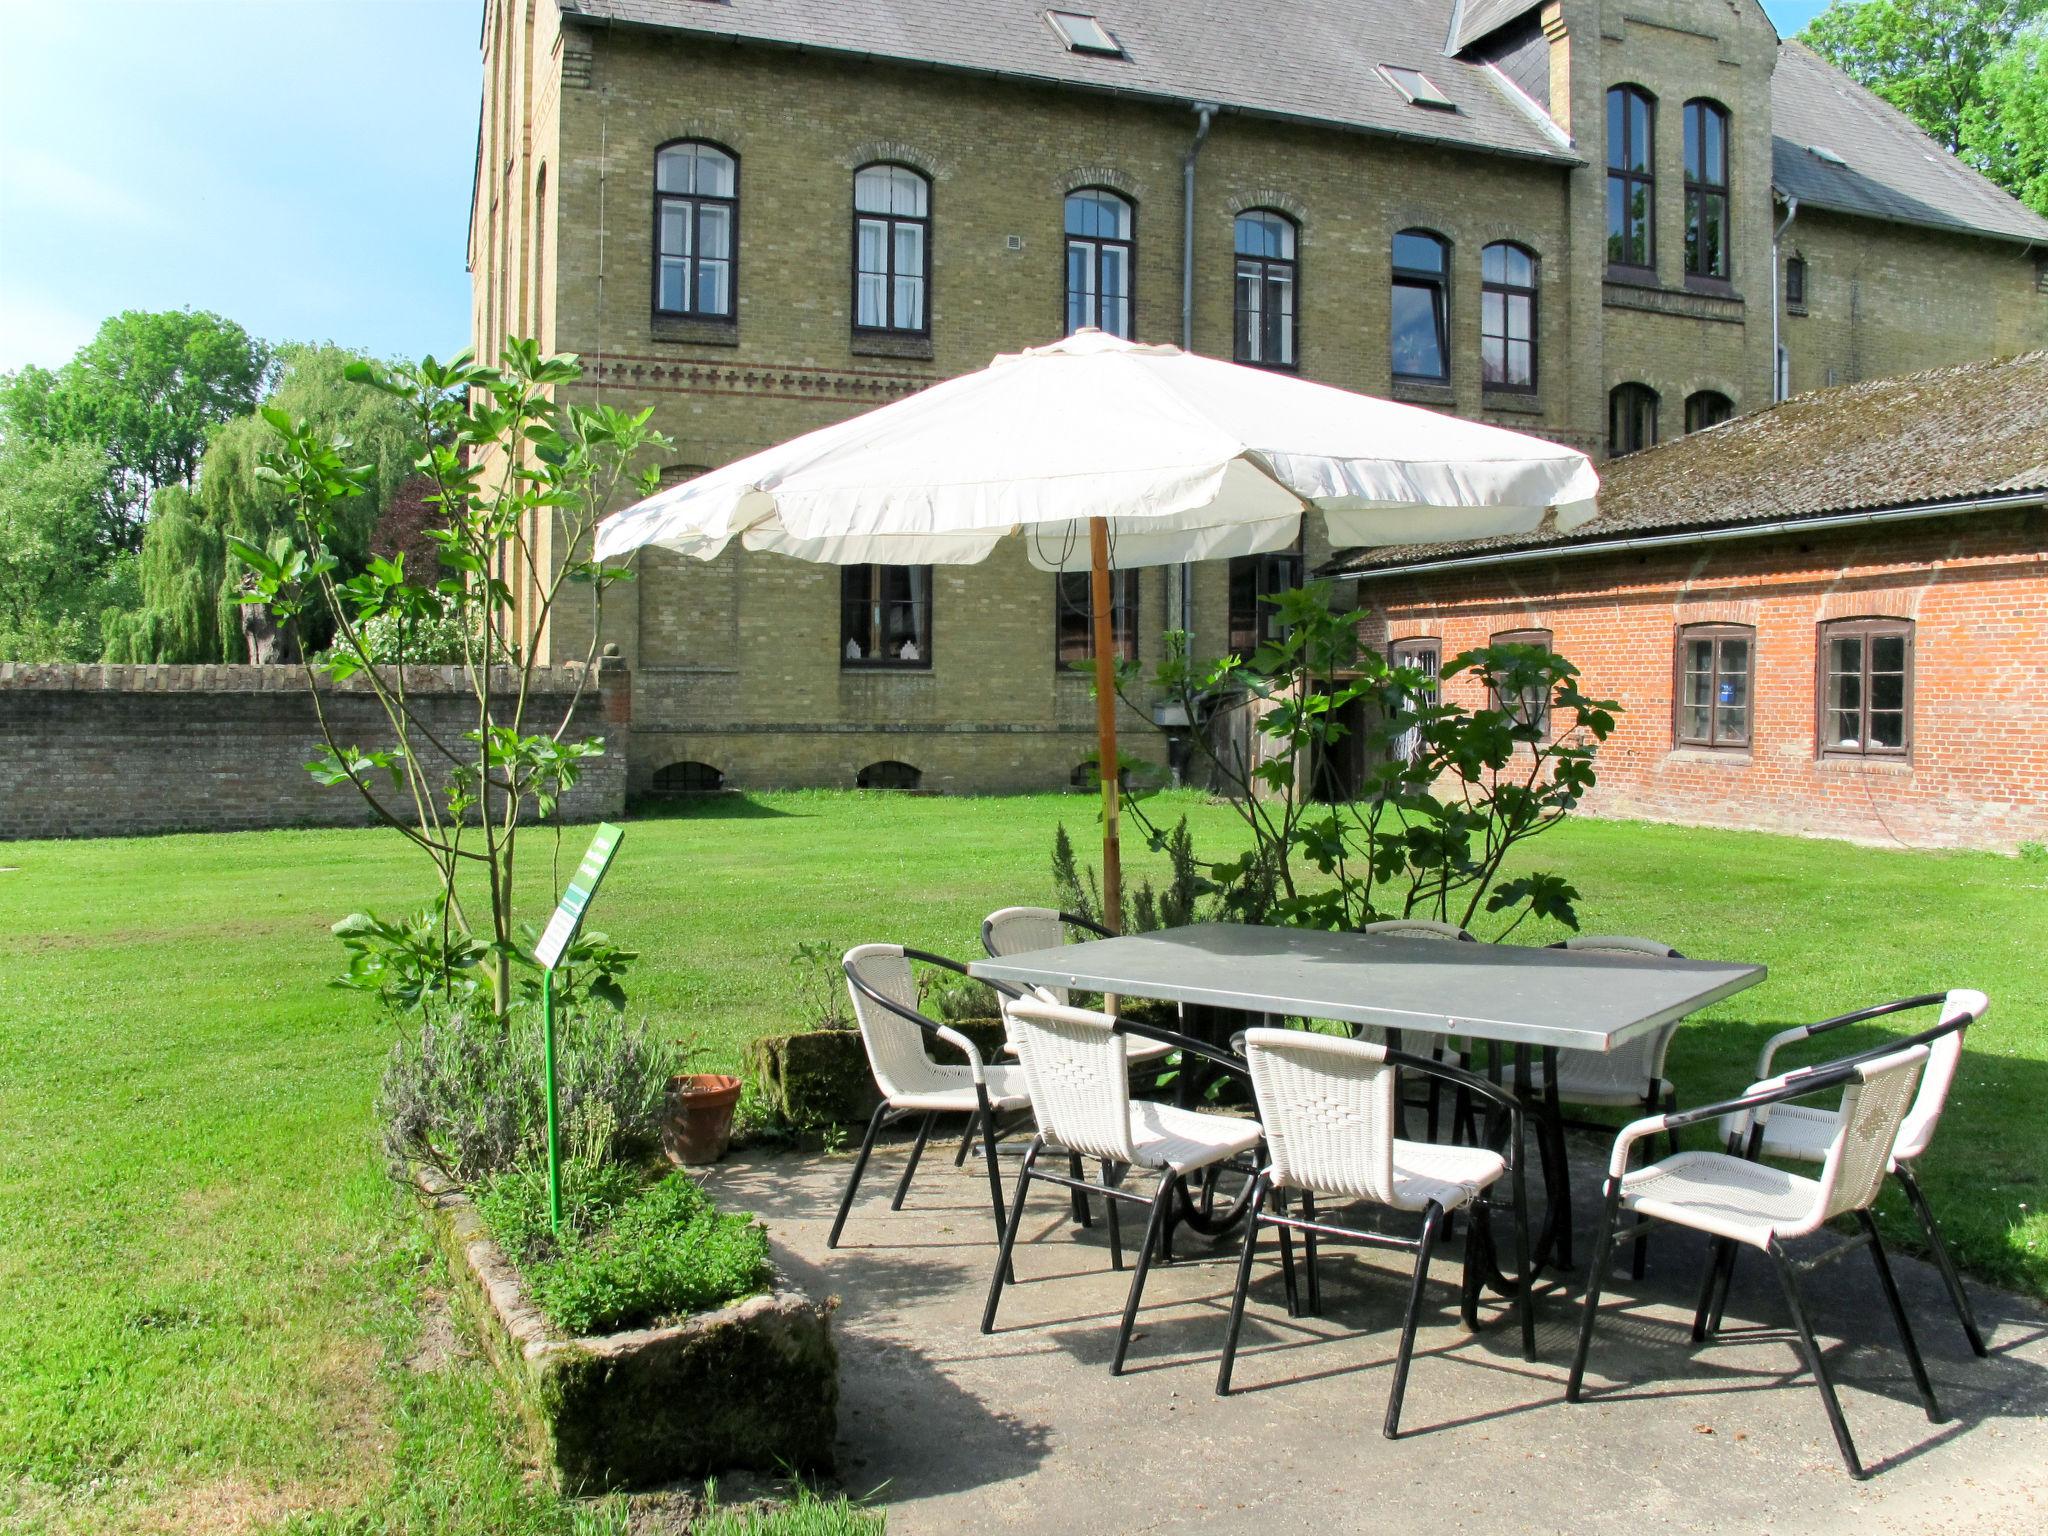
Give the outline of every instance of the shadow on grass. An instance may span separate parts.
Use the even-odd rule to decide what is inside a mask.
[[[773,819],[816,819],[812,813],[788,811],[768,805],[746,793],[737,790],[673,796],[643,796],[632,799],[627,806],[627,819],[639,821],[662,820],[693,820],[718,821]]]

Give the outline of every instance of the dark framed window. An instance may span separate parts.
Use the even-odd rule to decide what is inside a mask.
[[[932,661],[932,575],[930,566],[852,565],[842,567],[840,654],[844,668],[930,668]]]
[[[1298,226],[1284,214],[1262,209],[1239,214],[1235,222],[1235,360],[1241,363],[1288,369],[1296,368]]]
[[[1717,391],[1698,391],[1686,398],[1685,405],[1685,432],[1690,434],[1732,419],[1734,412],[1733,403],[1728,396]]]
[[[1069,194],[1065,200],[1064,225],[1067,241],[1067,332],[1093,326],[1124,339],[1132,337],[1134,240],[1134,208],[1131,202],[1106,188],[1085,188]]]
[[[1056,574],[1056,661],[1062,665],[1093,660],[1094,654],[1090,571],[1069,571]],[[1119,660],[1137,660],[1137,629],[1140,575],[1136,569],[1111,572],[1113,640]]]
[[[732,319],[735,314],[738,159],[729,151],[704,141],[677,141],[657,149],[655,183],[655,308],[658,312],[709,319]]]
[[[1511,241],[1487,245],[1482,252],[1481,362],[1483,386],[1499,390],[1534,391],[1537,384],[1537,307],[1539,268],[1536,257],[1524,247]]]
[[[1646,274],[1655,267],[1654,214],[1655,190],[1654,130],[1655,100],[1638,86],[1621,85],[1607,91],[1607,225],[1609,266]]]
[[[1529,687],[1512,699],[1502,694],[1499,677],[1489,676],[1487,683],[1490,707],[1511,712],[1518,720],[1534,723],[1540,735],[1546,738],[1550,735],[1550,690],[1541,686]],[[1547,629],[1526,629],[1495,633],[1490,637],[1490,644],[1531,646],[1547,651],[1553,650],[1553,633]]]
[[[1787,308],[1804,310],[1807,300],[1807,263],[1804,257],[1796,254],[1786,259],[1784,279],[1784,297]]]
[[[1912,621],[1887,618],[1862,618],[1827,622],[1820,627],[1818,698],[1818,736],[1821,755],[1900,758],[1910,753],[1913,656]]]
[[[1755,660],[1754,630],[1747,625],[1699,624],[1679,628],[1675,655],[1674,738],[1679,745],[1712,749],[1747,750],[1752,740],[1752,707]]]
[[[1389,661],[1394,667],[1417,669],[1431,681],[1409,702],[1418,707],[1432,706],[1440,699],[1441,640],[1435,637],[1412,637],[1393,641],[1389,648]],[[1395,761],[1411,762],[1422,747],[1422,735],[1419,728],[1410,728],[1392,742],[1392,755]]]
[[[854,178],[853,323],[857,330],[928,335],[927,288],[931,237],[930,184],[921,173],[899,164],[877,163],[859,168]]]
[[[1658,442],[1660,399],[1655,391],[1640,383],[1623,383],[1610,391],[1610,420],[1608,448],[1610,457],[1617,457],[1653,446]]]
[[[1723,281],[1730,277],[1731,228],[1730,224],[1729,115],[1727,109],[1712,100],[1696,99],[1686,103],[1683,112],[1684,141],[1685,271],[1688,276]]]
[[[1287,550],[1230,559],[1228,571],[1229,589],[1229,651],[1242,659],[1247,659],[1264,643],[1278,637],[1280,630],[1274,605],[1262,599],[1301,585],[1305,557],[1298,537],[1295,545]]]
[[[1447,303],[1450,247],[1443,238],[1426,230],[1408,229],[1394,235],[1392,251],[1392,314],[1390,331],[1392,371],[1396,378],[1441,383],[1449,379]]]

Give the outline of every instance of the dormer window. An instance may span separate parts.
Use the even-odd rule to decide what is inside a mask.
[[[1456,105],[1426,74],[1414,68],[1382,63],[1378,68],[1382,76],[1409,104],[1436,110],[1456,112]]]
[[[1126,57],[1123,47],[1094,15],[1053,10],[1045,13],[1048,21],[1070,52],[1118,58]]]

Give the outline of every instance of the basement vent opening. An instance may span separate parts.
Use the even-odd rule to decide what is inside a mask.
[[[1410,104],[1429,109],[1456,112],[1458,107],[1423,71],[1409,67],[1382,63],[1378,68],[1383,78]]]
[[[921,771],[911,764],[893,760],[885,760],[869,764],[858,771],[856,779],[857,789],[915,791],[919,789],[921,782]]]
[[[1070,52],[1120,58],[1126,57],[1125,50],[1118,40],[1091,14],[1049,10],[1044,16]]]

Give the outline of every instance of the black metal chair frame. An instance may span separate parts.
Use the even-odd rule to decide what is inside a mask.
[[[915,1141],[892,1198],[890,1210],[899,1211],[940,1110],[893,1109],[884,1099],[871,1117],[828,1238],[827,1249],[836,1249],[876,1140],[884,1128],[914,1117],[921,1117]],[[972,1124],[981,1131],[996,1230],[999,1236],[1003,1229],[1005,1199],[995,1152],[998,1131],[985,1084],[976,1084],[977,1107]],[[946,1027],[880,993],[863,981],[849,964],[841,963],[849,983],[863,998],[920,1028],[928,1038],[945,1043]],[[962,963],[931,952],[905,947],[903,953],[907,960],[941,968],[962,975],[970,974]],[[1022,995],[1003,984],[991,981],[985,984],[1012,997]]]
[[[993,1333],[1003,1286],[1014,1279],[1012,1256],[1029,1189],[1034,1180],[1069,1188],[1079,1209],[1085,1209],[1088,1192],[1104,1196],[1113,1271],[1121,1271],[1123,1261],[1118,1201],[1147,1206],[1148,1218],[1142,1247],[1137,1254],[1112,1360],[1111,1375],[1122,1374],[1144,1287],[1155,1255],[1170,1263],[1167,1224],[1184,1177],[1169,1167],[1161,1169],[1158,1183],[1149,1195],[1121,1187],[1128,1169],[1105,1164],[1100,1182],[1082,1177],[1078,1155],[1069,1152],[1070,1168],[1066,1176],[1039,1169],[1038,1157],[1052,1145],[1041,1132],[1033,1137],[1020,1168],[981,1324],[982,1334]],[[1241,1059],[1179,1033],[1118,1018],[1114,1032],[1167,1042],[1248,1080],[1248,1070]]]
[[[1262,1167],[1255,1182],[1216,1385],[1218,1396],[1228,1395],[1260,1225],[1279,1229],[1283,1280],[1290,1317],[1300,1315],[1290,1232],[1303,1233],[1310,1313],[1321,1313],[1316,1242],[1321,1237],[1416,1253],[1383,1434],[1396,1439],[1428,1268],[1447,1215],[1436,1201],[1426,1205],[1417,1237],[1411,1238],[1318,1220],[1312,1191],[1302,1190],[1302,1215],[1294,1216],[1282,1203],[1277,1212],[1264,1208],[1271,1195],[1284,1202],[1288,1192],[1272,1190],[1269,1169]],[[1488,1100],[1511,1119],[1511,1131],[1503,1156],[1513,1196],[1518,1281],[1512,1293],[1525,1361],[1536,1360],[1523,1151],[1525,1108],[1510,1090],[1459,1068],[1389,1047],[1385,1060],[1407,1072],[1426,1074],[1455,1089],[1462,1098]],[[1460,1292],[1460,1316],[1469,1330],[1478,1330],[1477,1306],[1485,1269],[1490,1267],[1492,1190],[1475,1200],[1467,1238]]]
[[[1987,1358],[1988,1349],[1961,1279],[1935,1217],[1909,1161],[1896,1161],[1891,1168],[1920,1226],[1973,1353],[1979,1358]],[[1890,1041],[1839,1059],[1786,1074],[1789,1079],[1807,1073],[1854,1066],[1897,1050],[1921,1044],[1930,1045],[1947,1034],[1966,1031],[1975,1019],[1963,1018],[1944,1022],[1906,1038]],[[1803,1040],[1831,1030],[1946,1002],[1947,993],[1929,993],[1857,1010],[1804,1027]],[[1725,1257],[1705,1335],[1710,1338],[1719,1328],[1732,1276],[1734,1254]],[[1762,1154],[1765,1128],[1755,1124],[1744,1148],[1731,1136],[1726,1150],[1755,1160]]]
[[[1812,1272],[1857,1249],[1868,1247],[1929,1422],[1944,1421],[1902,1302],[1879,1231],[1868,1209],[1855,1212],[1860,1231],[1810,1259],[1794,1260],[1774,1237],[1767,1244],[1806,1363],[1817,1383],[1831,1430],[1851,1477],[1866,1478],[1797,1284],[1799,1274]],[[1589,1273],[1578,1339],[1564,1396],[1571,1403],[1582,1401],[1582,1383],[1606,1271],[1615,1241],[1640,1242],[1659,1221],[1639,1215],[1631,1225],[1617,1229],[1622,1180],[1610,1174],[1606,1182],[1602,1216]],[[1676,1130],[1724,1116],[1808,1097],[1847,1085],[1867,1056],[1791,1074],[1773,1086],[1667,1117],[1662,1129]],[[1732,1251],[1744,1246],[1726,1238],[1710,1237],[1709,1259],[1704,1272],[1691,1335],[1695,1343],[1706,1341],[1716,1288],[1732,1267]],[[1873,1055],[1889,1054],[1921,1042],[1900,1041]]]

